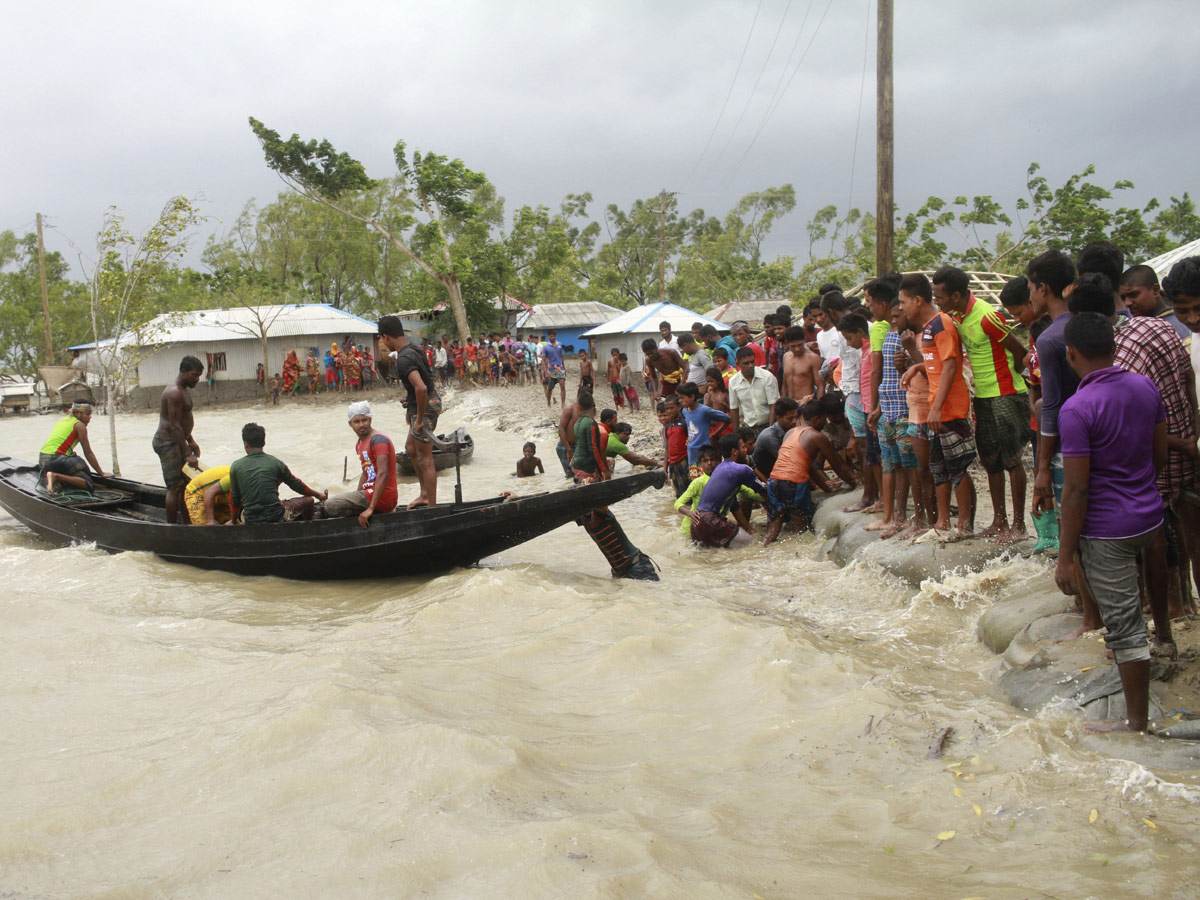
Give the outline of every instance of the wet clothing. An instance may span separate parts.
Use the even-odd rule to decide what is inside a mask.
[[[285,483],[297,493],[306,496],[314,493],[307,485],[293,475],[283,462],[260,449],[248,451],[247,455],[236,460],[230,467],[231,505],[235,511],[241,510],[244,523],[266,523],[284,521],[285,510],[278,493],[279,484]]]
[[[397,351],[396,364],[397,376],[405,388],[406,394],[406,418],[414,438],[424,443],[431,443],[436,429],[438,419],[442,411],[442,401],[436,387],[434,377],[425,353],[416,345],[409,343]],[[424,417],[420,423],[415,421],[418,408],[416,390],[409,377],[412,372],[417,373],[427,392]]]
[[[1079,537],[1080,561],[1088,588],[1106,629],[1104,639],[1117,664],[1149,660],[1148,632],[1141,606],[1141,595],[1136,557],[1156,538],[1158,527],[1144,534],[1124,539],[1094,539]]]
[[[781,443],[787,433],[777,421],[759,434],[756,440],[753,456],[753,467],[765,475],[769,477],[778,456]]]
[[[709,476],[702,473],[691,481],[686,490],[676,499],[674,507],[678,512],[683,506],[688,505],[694,508],[702,493],[704,486],[709,482]],[[765,498],[751,489],[741,485],[737,491],[737,497],[739,501],[764,502]],[[682,517],[680,532],[685,536],[690,536],[691,530],[691,524],[690,517]]]
[[[577,477],[581,475],[592,478],[598,478],[607,468],[605,457],[605,437],[599,424],[593,417],[584,415],[577,420],[574,427],[574,452],[570,462],[573,472]]]
[[[158,432],[152,437],[152,448],[159,457],[165,485],[168,491],[175,490],[186,486],[190,479],[182,471],[186,461],[186,457],[179,445],[172,436]]]
[[[230,489],[229,465],[221,465],[206,469],[188,482],[184,492],[184,499],[192,525],[207,524],[207,514],[204,507],[203,497],[208,488],[215,484],[220,483],[220,491],[214,499],[214,517],[219,525],[230,521],[231,515],[228,493]]]
[[[700,496],[696,509],[702,512],[712,512],[722,516],[729,508],[737,493],[739,486],[745,486],[760,494],[764,493],[765,486],[759,481],[749,466],[726,459],[715,468]]]
[[[74,415],[67,415],[56,423],[39,454],[39,465],[44,473],[49,472],[85,479],[89,491],[94,489],[92,474],[86,461],[74,454],[78,441],[78,433],[75,428],[81,422]]]

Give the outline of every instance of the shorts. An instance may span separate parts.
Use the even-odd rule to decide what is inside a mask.
[[[581,376],[581,388],[586,389],[589,393],[594,391],[594,382],[592,376]]]
[[[1141,596],[1136,558],[1159,534],[1159,526],[1146,533],[1131,538],[1101,539],[1079,538],[1079,552],[1084,578],[1106,628],[1104,638],[1107,648],[1113,651],[1116,664],[1150,660],[1147,629],[1141,606]]]
[[[855,438],[865,438],[867,434],[867,417],[862,407],[861,395],[857,392],[846,395],[845,404],[845,416],[851,427]]]
[[[205,492],[210,485],[206,485],[205,490],[191,491],[185,491],[185,503],[191,523],[195,525],[202,525],[207,523],[207,516],[204,506],[203,498]],[[228,492],[218,492],[214,499],[213,507],[214,517],[218,524],[225,524],[232,518]]]
[[[432,443],[439,417],[442,411],[442,402],[440,397],[432,396],[427,399],[423,420],[419,429],[413,427],[413,415],[409,415],[410,436],[421,443]]]
[[[928,440],[930,445],[929,458],[929,468],[935,486],[948,483],[955,486],[961,481],[970,465],[976,458],[976,449],[969,422],[966,418],[941,422],[942,430],[937,433],[930,432],[927,423],[919,426],[921,432]]]
[[[570,451],[559,441],[556,445],[556,454],[562,467],[565,477],[569,478],[573,478],[573,472],[570,463]]]
[[[667,467],[667,472],[675,492],[677,498],[683,494],[687,489],[691,482],[691,478],[689,474],[689,467],[686,459],[673,463],[669,463]]]
[[[1055,501],[1055,506],[1061,522],[1061,508],[1065,477],[1062,454],[1057,450],[1053,455],[1050,464],[1051,483]]]
[[[597,481],[599,477],[598,472],[594,471],[588,471],[579,469],[572,466],[572,476],[575,481],[581,484],[589,484]]]
[[[812,498],[810,481],[799,483],[772,478],[768,480],[767,489],[766,507],[768,523],[782,517],[786,520],[794,518],[810,518],[815,510]]]
[[[544,384],[548,387],[552,387],[557,383],[563,383],[565,386],[566,378],[565,369],[554,367],[549,368]]]
[[[480,370],[478,362],[466,362],[466,371],[470,374],[478,374]]]
[[[39,458],[39,463],[44,473],[47,472],[81,478],[87,482],[87,491],[95,490],[91,472],[86,461],[74,454],[52,454],[40,453]]]
[[[159,456],[165,485],[168,491],[176,490],[186,486],[190,479],[181,471],[186,463],[186,459],[177,442],[171,436],[157,432],[152,439],[152,446],[155,453]]]
[[[980,462],[988,473],[1010,471],[1021,465],[1021,458],[1029,436],[1029,406],[1027,393],[990,398],[975,398],[974,407],[976,418],[976,440]]]
[[[876,466],[881,464],[881,451],[879,441],[876,433],[868,428],[866,436],[866,444],[865,463],[869,466]]]
[[[905,416],[891,422],[880,419],[878,430],[881,450],[882,466],[885,473],[895,472],[896,467],[917,468],[917,460],[912,445],[912,428]]]
[[[739,533],[740,527],[723,516],[711,511],[700,511],[698,515],[698,521],[693,523],[692,532],[692,539],[696,542],[706,546],[717,547],[727,547]]]

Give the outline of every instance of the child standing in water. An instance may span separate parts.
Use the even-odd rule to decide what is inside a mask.
[[[542,462],[536,455],[536,445],[532,442],[526,442],[523,448],[523,457],[516,464],[516,477],[530,477],[536,474],[544,474],[544,468]]]

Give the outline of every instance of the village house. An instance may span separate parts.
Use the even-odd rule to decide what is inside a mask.
[[[262,393],[256,383],[257,365],[266,362],[265,379],[281,372],[287,352],[295,349],[302,370],[309,354],[320,360],[334,342],[341,347],[348,339],[379,359],[375,323],[325,304],[307,304],[202,310],[162,314],[137,330],[124,333],[118,342],[111,340],[69,348],[77,354],[71,365],[92,378],[111,370],[116,395],[132,407],[151,407],[158,403],[162,388],[175,379],[183,356],[196,356],[206,367],[202,382],[193,393],[197,403],[249,399]]]

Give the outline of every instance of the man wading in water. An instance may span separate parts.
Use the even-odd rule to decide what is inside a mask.
[[[200,449],[192,437],[193,422],[192,399],[189,392],[200,380],[204,367],[198,358],[185,355],[180,364],[179,373],[174,383],[165,388],[161,396],[159,424],[152,441],[153,450],[159,456],[166,489],[165,507],[167,524],[175,524],[181,515],[185,524],[192,524],[183,499],[184,491],[190,479],[182,471],[184,465],[198,466]]]

